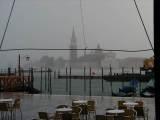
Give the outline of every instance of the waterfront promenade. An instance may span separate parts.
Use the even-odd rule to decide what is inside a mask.
[[[3,92],[5,93],[0,93],[0,98],[15,98],[20,97],[21,99],[21,107],[23,114],[23,120],[31,120],[34,118],[38,118],[38,113],[39,111],[43,111],[51,113],[54,113],[55,111],[56,106],[60,104],[64,104],[71,105],[72,99],[92,99],[96,101],[96,114],[101,114],[101,115],[105,114],[106,111],[105,110],[106,108],[110,108],[117,105],[117,101],[119,100],[132,101],[140,100],[140,99],[144,101],[144,106],[148,108],[149,108],[149,120],[154,120],[155,114],[155,102],[154,98],[130,97],[121,97],[99,96],[94,96],[90,97],[86,96],[74,96],[56,95],[38,94],[17,93],[11,93]],[[15,120],[20,120],[20,114],[17,110],[17,119]]]

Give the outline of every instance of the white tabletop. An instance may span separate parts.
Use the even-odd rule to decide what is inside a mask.
[[[15,101],[11,98],[7,99],[0,99],[0,102],[11,102]]]
[[[116,109],[114,110],[108,110],[105,112],[110,113],[116,113],[116,114],[120,113],[124,113],[125,111],[124,110]]]
[[[83,104],[87,104],[87,100],[75,100],[77,101],[73,101],[73,103]]]
[[[72,111],[72,108],[59,108],[55,110],[58,112],[67,112]]]
[[[122,104],[128,106],[134,106],[139,104],[135,102],[126,102]]]

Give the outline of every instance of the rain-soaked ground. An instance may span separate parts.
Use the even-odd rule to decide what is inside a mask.
[[[37,94],[18,93],[12,93],[6,92],[4,93],[0,93],[0,98],[15,98],[20,97],[21,99],[21,107],[23,114],[23,120],[31,120],[34,118],[38,118],[38,112],[41,111],[45,111],[50,113],[54,113],[55,111],[56,106],[60,104],[64,104],[71,105],[72,98],[73,99],[92,99],[96,101],[96,114],[105,114],[105,110],[106,108],[110,108],[117,105],[117,101],[120,100],[131,101],[140,100],[140,99],[144,101],[144,106],[148,108],[149,108],[149,120],[154,120],[155,118],[155,99],[153,98],[132,97],[121,97],[99,96],[94,96],[90,97],[86,96],[87,97],[81,96],[75,96],[55,95]],[[20,120],[20,114],[17,110],[17,116],[16,120]]]

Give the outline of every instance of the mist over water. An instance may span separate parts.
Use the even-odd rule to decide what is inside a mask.
[[[7,32],[2,49],[19,48],[69,48],[71,36],[73,27],[77,38],[77,44],[78,48],[85,48],[83,37],[82,30],[80,6],[80,0],[33,0],[16,0],[16,2]],[[139,18],[135,7],[133,1],[121,0],[122,1],[114,0],[82,0],[82,7],[84,19],[84,29],[87,47],[88,48],[95,48],[99,43],[102,49],[126,49],[131,50],[142,49],[146,49],[150,48],[149,42],[147,40],[146,36]],[[45,55],[52,56],[56,58],[61,56],[65,59],[69,59],[69,51],[18,51],[16,52],[8,52],[0,53],[0,60],[1,66],[16,66],[17,58],[19,52],[23,56],[30,55],[32,61],[36,60]],[[151,0],[146,1],[142,0],[137,2],[145,24],[152,42],[153,44],[153,1]],[[12,0],[0,0],[0,36],[2,37],[8,16],[11,8]],[[132,57],[149,57],[153,56],[153,51],[137,53],[125,53],[117,52],[117,58]],[[82,56],[84,53],[84,51],[79,51],[78,56]],[[86,51],[89,53],[92,51]]]

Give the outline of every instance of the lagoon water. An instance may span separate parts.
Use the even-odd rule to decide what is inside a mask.
[[[89,79],[83,80],[85,79],[71,79],[71,91],[69,88],[69,78],[68,80],[64,79],[58,79],[57,74],[55,76],[54,72],[52,72],[51,81],[51,94],[64,95],[69,95],[70,92],[72,96],[73,95],[89,95],[90,93],[90,81]],[[100,79],[92,79],[91,82],[91,95],[94,96],[111,96],[112,91],[114,93],[115,93],[119,92],[119,88],[122,88],[122,86],[129,86],[130,84],[131,83],[127,82],[122,83],[121,81],[117,82],[112,82],[112,86],[111,88],[111,84],[109,81]],[[35,75],[34,73],[34,87],[37,89],[41,90],[41,77],[40,73],[36,73]],[[47,79],[45,82],[45,76],[43,73],[42,82],[42,91],[43,93],[47,93],[48,91],[48,78],[46,74],[46,78]],[[84,73],[83,69],[74,69],[76,70],[72,70],[72,75],[84,75]],[[93,75],[102,75],[101,70],[92,69],[92,72],[93,70],[95,74]],[[66,70],[64,69],[59,71],[59,74],[64,75],[66,75]],[[147,82],[143,83],[141,83],[141,90],[146,87]],[[140,92],[140,84],[138,84],[137,91],[138,96]],[[107,69],[105,70],[104,71],[104,75],[105,75],[109,74],[109,70]],[[122,70],[114,70],[113,73],[121,73]],[[89,75],[89,69],[87,69],[85,73],[85,75]],[[124,72],[130,73],[132,72],[131,69],[129,69]],[[134,70],[134,73],[138,73],[140,71],[138,70]],[[102,89],[102,81],[103,83],[103,88],[105,89]],[[69,69],[67,74],[68,76],[69,74]],[[58,73],[57,71],[56,73]]]

